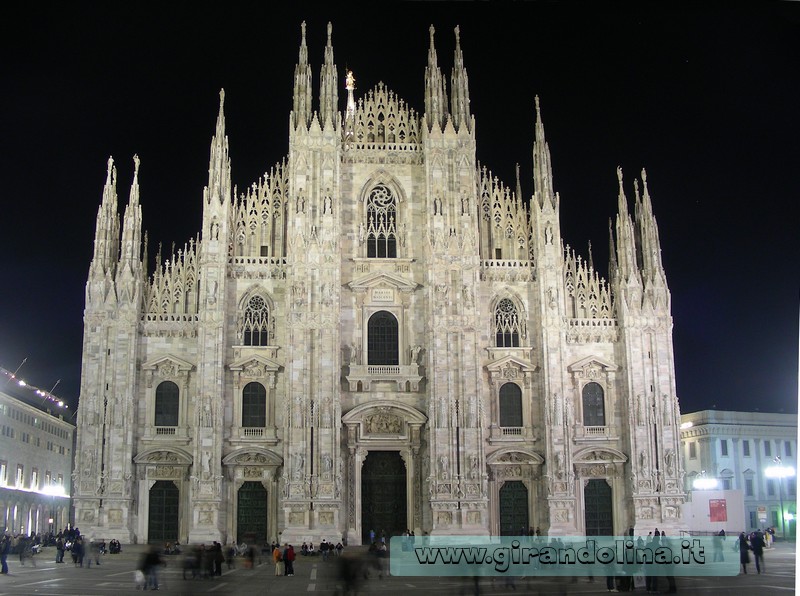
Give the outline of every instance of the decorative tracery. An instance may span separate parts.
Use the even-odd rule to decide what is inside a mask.
[[[503,298],[497,303],[494,313],[494,323],[495,343],[496,347],[520,347],[520,337],[525,337],[525,325],[515,304],[510,298]]]
[[[250,298],[240,320],[238,335],[241,340],[243,345],[252,346],[267,346],[273,331],[273,322],[270,312],[269,306],[262,296],[257,295]]]
[[[397,213],[396,200],[390,189],[383,184],[379,184],[370,191],[367,202],[367,258],[395,258],[397,254],[397,230],[396,217]]]

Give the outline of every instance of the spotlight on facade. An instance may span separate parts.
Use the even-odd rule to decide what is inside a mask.
[[[712,490],[717,489],[719,485],[719,481],[715,478],[711,478],[701,475],[693,481],[692,485],[694,489],[699,490]]]
[[[795,469],[791,466],[784,466],[779,456],[773,460],[776,465],[767,467],[764,471],[766,478],[778,479],[779,490],[780,510],[782,514],[780,515],[782,527],[782,533],[784,540],[786,537],[786,521],[791,521],[792,517],[786,517],[793,515],[784,509],[783,494],[783,478],[790,478],[795,476]]]
[[[680,429],[683,430],[690,428],[694,425],[693,424],[692,422],[685,422],[680,425]]]

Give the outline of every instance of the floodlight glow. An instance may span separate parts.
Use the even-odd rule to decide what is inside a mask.
[[[19,386],[24,387],[26,386],[26,382],[25,381],[20,379],[18,382]]]
[[[685,422],[680,425],[680,429],[682,430],[690,428],[694,425],[693,424],[692,422]]]
[[[715,478],[697,477],[693,482],[693,488],[700,490],[709,490],[716,489],[719,483],[717,479]]]
[[[793,477],[795,476],[795,469],[790,466],[770,466],[766,468],[764,472],[767,478],[777,478],[779,479]]]
[[[63,486],[58,484],[52,484],[44,487],[39,491],[32,491],[50,496],[59,497],[64,497],[68,496]]]
[[[794,514],[793,514],[789,512],[785,512],[783,516],[784,520],[787,521],[792,521],[794,518]]]

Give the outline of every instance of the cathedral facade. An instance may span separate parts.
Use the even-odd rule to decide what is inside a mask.
[[[120,223],[115,166],[109,160],[86,289],[85,332],[74,485],[75,523],[83,532],[123,541],[245,541],[344,539],[355,545],[382,533],[509,535],[535,528],[551,535],[609,535],[627,530],[678,529],[684,500],[669,291],[661,261],[659,237],[644,172],[630,211],[620,170],[619,209],[612,229],[608,283],[586,259],[562,243],[559,212],[538,98],[533,146],[533,195],[524,201],[519,188],[504,184],[476,162],[475,118],[470,111],[468,81],[458,37],[449,86],[438,65],[432,27],[425,78],[424,112],[417,112],[381,83],[357,99],[351,73],[340,79],[334,60],[330,24],[318,88],[314,90],[303,24],[289,124],[289,156],[236,196],[232,182],[222,93],[211,149],[208,184],[202,198],[203,220],[197,237],[146,273],[137,161],[130,195]]]

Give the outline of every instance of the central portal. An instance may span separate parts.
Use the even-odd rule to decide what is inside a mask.
[[[362,544],[369,544],[370,532],[374,531],[375,541],[380,541],[381,534],[385,534],[387,545],[391,536],[400,535],[408,528],[407,511],[406,470],[405,465],[398,451],[369,451],[362,468],[361,479],[361,498]]]
[[[267,543],[267,491],[260,482],[248,481],[243,483],[238,492],[237,515],[237,541],[251,543]]]

